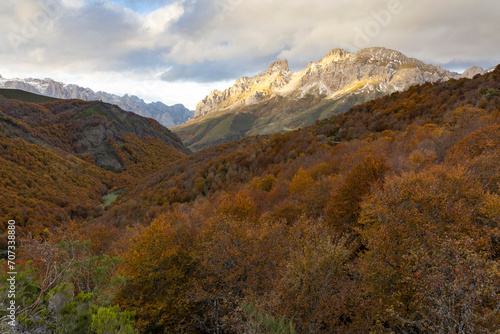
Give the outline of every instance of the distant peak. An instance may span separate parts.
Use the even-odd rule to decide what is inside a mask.
[[[475,75],[479,74],[483,74],[484,72],[483,68],[479,66],[475,66],[475,65],[470,67],[466,70],[465,70],[461,76],[467,78],[472,79]]]
[[[300,100],[308,96],[312,96],[322,99],[337,99],[343,96],[365,96],[374,97],[398,91],[402,91],[411,85],[450,79],[459,76],[432,65],[428,65],[417,59],[408,57],[399,51],[382,47],[372,47],[359,50],[355,53],[342,48],[335,48],[326,53],[324,57],[317,62],[311,62],[301,71],[290,71],[288,61],[280,59],[273,61],[266,70],[253,77],[243,77],[236,79],[233,85],[222,92],[215,90],[211,92],[201,101],[197,104],[195,117],[201,116],[225,110],[234,110],[270,99],[277,96]]]
[[[273,62],[272,62],[268,69],[268,72],[287,71],[289,71],[288,62],[285,58],[284,60],[279,59]]]
[[[399,51],[382,47],[371,47],[367,48],[361,49],[355,54],[359,56],[365,55],[374,56],[376,56],[394,58],[408,58],[404,54]]]
[[[325,57],[321,60],[322,62],[329,61],[336,61],[346,59],[353,55],[344,49],[336,48],[331,50],[330,50]]]

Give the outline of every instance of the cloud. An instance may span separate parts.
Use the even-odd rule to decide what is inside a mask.
[[[216,81],[231,80],[247,75],[254,75],[261,71],[260,64],[269,64],[276,59],[277,55],[273,54],[264,58],[254,59],[242,58],[240,62],[216,61],[209,61],[201,63],[189,64],[191,65],[174,64],[168,70],[161,74],[160,79],[169,82],[184,82],[191,81],[205,83]]]
[[[274,0],[151,0],[147,1],[117,0],[2,0],[0,5],[0,63],[12,72],[16,69],[25,73],[46,73],[46,77],[58,71],[68,73],[116,72],[142,80],[161,80],[182,85],[188,82],[204,83],[213,81],[235,79],[244,75],[252,75],[266,69],[270,62],[279,57],[288,59],[291,69],[301,69],[310,61],[319,61],[331,48],[344,47],[353,52],[362,47],[381,46],[395,49],[429,63],[456,68],[471,64],[487,67],[500,63],[500,21],[497,16],[500,11],[500,2],[490,1],[472,2],[468,0],[443,1],[427,0],[364,0],[360,1],[342,0]]]
[[[215,10],[217,2],[191,1],[186,4],[184,15],[171,25],[171,32],[178,38],[165,59],[171,62],[186,66],[221,60],[227,63],[240,62],[251,56],[267,61],[266,55],[276,54],[280,57],[288,59],[292,67],[300,68],[310,61],[318,60],[333,47],[344,47],[356,52],[359,48],[371,46],[383,46],[396,49],[427,62],[443,64],[460,62],[487,63],[498,61],[500,54],[499,38],[496,34],[500,27],[496,14],[500,8],[500,3],[485,2],[473,3],[463,0],[448,2],[398,0],[334,1],[313,0],[305,2],[300,0],[274,1],[256,0],[252,1],[218,0],[228,4],[224,11]],[[265,69],[267,63],[255,63],[255,69]],[[360,40],[359,35],[367,37]]]
[[[234,77],[234,71],[217,62],[208,62],[210,63],[196,64],[191,66],[183,65],[174,65],[160,76],[161,79],[168,82],[184,82],[188,81],[203,82],[209,82],[222,80]]]

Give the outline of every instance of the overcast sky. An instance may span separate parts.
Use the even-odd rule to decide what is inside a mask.
[[[474,63],[485,68],[500,64],[500,0],[490,0],[246,0],[0,0],[0,74],[5,78],[22,77],[50,78],[116,94],[134,94],[149,101],[161,101],[168,104],[182,103],[191,109],[214,88],[223,89],[233,84],[234,80],[244,75],[250,76],[265,70],[274,59],[288,59],[291,70],[300,70],[310,61],[319,61],[330,49],[341,47],[353,52],[365,47],[381,46],[398,50],[409,56],[452,70],[461,71]]]

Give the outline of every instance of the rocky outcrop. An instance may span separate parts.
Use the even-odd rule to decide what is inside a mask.
[[[310,62],[306,68],[298,72],[290,71],[286,60],[278,60],[272,63],[267,70],[252,78],[244,77],[237,80],[233,86],[223,91],[215,90],[197,104],[195,117],[250,104],[258,103],[277,95],[301,98],[309,94],[330,98],[338,98],[348,94],[357,94],[369,91],[375,91],[385,94],[406,89],[411,85],[462,77],[458,73],[447,71],[438,66],[428,65],[417,59],[408,57],[398,51],[377,47],[361,49],[355,54],[342,49],[333,49],[322,59],[316,63]],[[482,73],[482,69],[478,67],[472,67],[462,76],[470,77],[478,73]]]
[[[41,95],[64,99],[81,99],[87,101],[101,100],[101,101],[118,105],[122,109],[133,112],[139,115],[146,117],[153,118],[166,127],[170,127],[181,124],[185,122],[194,115],[194,112],[186,108],[181,104],[177,104],[169,107],[161,102],[148,103],[136,96],[125,95],[121,97],[120,96],[100,91],[96,92],[90,89],[71,84],[65,84],[49,79],[35,79],[31,78],[25,79],[5,79],[0,76],[0,88],[18,89]]]
[[[478,66],[472,66],[465,70],[461,76],[461,77],[466,78],[472,79],[475,75],[480,74],[484,74],[484,71],[482,67]]]
[[[195,113],[195,117],[205,115],[212,112],[217,109],[252,104],[272,95],[273,93],[282,89],[291,81],[293,74],[289,69],[287,60],[279,60],[272,63],[267,70],[252,78],[244,77],[237,80],[233,86],[223,91],[215,90],[209,93],[207,97],[197,104]]]

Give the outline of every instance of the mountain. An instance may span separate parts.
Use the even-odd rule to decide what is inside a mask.
[[[89,88],[85,88],[71,84],[66,84],[49,79],[36,79],[32,78],[22,79],[9,79],[3,78],[0,74],[0,88],[18,89],[37,94],[64,99],[81,99],[87,101],[101,100],[101,101],[118,105],[122,109],[130,111],[142,116],[152,118],[156,120],[166,127],[170,127],[181,124],[185,122],[194,115],[194,112],[186,108],[181,104],[177,104],[169,107],[161,102],[148,103],[136,96],[127,94],[121,97],[116,95],[100,91],[95,92]]]
[[[353,107],[348,111],[294,131],[248,137],[160,163],[162,142],[176,139],[155,121],[143,118],[102,103],[77,100],[35,101],[41,97],[19,91],[0,91],[0,208],[0,243],[4,258],[11,258],[12,221],[21,244],[15,263],[28,264],[16,267],[16,306],[19,332],[50,333],[61,327],[73,332],[93,331],[96,319],[107,325],[114,318],[113,329],[141,333],[312,333],[427,333],[446,328],[449,332],[494,333],[500,326],[500,163],[500,65],[494,71],[475,77],[421,84]],[[94,147],[109,143],[108,154],[124,160],[126,168],[113,172],[96,166]],[[123,181],[133,165],[151,166],[150,175]],[[121,186],[123,191],[115,200],[104,203],[101,196]],[[10,272],[4,270],[0,280],[1,291],[10,291]],[[9,325],[3,320],[0,332],[9,332]],[[62,228],[48,229],[54,223]]]
[[[287,60],[278,60],[272,63],[267,70],[251,78],[243,77],[237,80],[233,86],[223,91],[215,90],[197,104],[194,119],[173,129],[190,148],[197,150],[212,145],[237,139],[250,135],[282,132],[312,124],[317,120],[346,111],[354,105],[397,91],[403,91],[412,85],[474,76],[483,72],[482,68],[475,66],[466,71],[463,75],[445,70],[438,66],[426,64],[419,60],[408,57],[398,51],[382,48],[365,48],[354,54],[342,49],[333,49],[320,62],[312,63],[299,72],[290,71]]]
[[[138,179],[155,172],[190,153],[175,134],[154,120],[125,111],[114,105],[98,101],[87,102],[80,100],[60,100],[25,92],[20,90],[0,89],[0,194],[2,205],[0,212],[2,219],[15,219],[23,229],[37,234],[45,228],[74,220],[84,219],[102,214],[103,195],[126,186]]]
[[[196,117],[238,106],[255,104],[271,97],[275,94],[283,96],[296,96],[303,97],[308,94],[336,98],[349,93],[358,93],[374,91],[386,94],[396,91],[403,91],[411,85],[463,77],[471,78],[475,75],[484,73],[483,69],[478,66],[473,66],[465,71],[463,75],[445,70],[438,66],[428,65],[414,58],[410,58],[397,51],[378,47],[361,49],[355,55],[342,49],[332,49],[323,59],[315,63],[310,62],[306,68],[298,72],[290,71],[287,60],[278,60],[272,63],[267,70],[251,78],[245,77],[238,79],[232,87],[222,91],[214,90],[204,99],[198,103],[194,116]]]
[[[135,217],[143,217],[148,207],[159,205],[155,200],[160,197],[165,204],[180,203],[191,201],[198,196],[203,197],[226,189],[233,183],[246,182],[255,177],[263,177],[268,173],[280,173],[282,164],[291,162],[302,154],[311,155],[323,144],[331,146],[348,141],[363,140],[380,135],[385,131],[405,131],[411,124],[436,124],[441,126],[445,123],[456,122],[453,118],[463,112],[470,112],[465,107],[481,108],[497,116],[500,105],[500,64],[495,71],[473,79],[460,79],[413,86],[407,91],[395,93],[355,106],[345,113],[333,116],[304,128],[280,134],[253,136],[222,145],[217,145],[195,153],[147,178],[147,181],[136,185],[136,189],[130,187],[122,200],[121,212],[128,212]],[[127,208],[128,203],[138,201],[150,204],[133,211]],[[433,145],[428,149],[433,150],[437,149]],[[472,120],[468,126],[474,127]],[[202,181],[196,181],[201,176]]]
[[[244,333],[255,327],[259,333],[271,333],[263,321],[278,323],[280,333],[435,333],[446,326],[456,333],[461,325],[467,333],[494,333],[500,326],[500,271],[500,65],[495,71],[469,79],[464,78],[412,86],[407,91],[394,93],[356,106],[347,111],[301,129],[284,133],[246,137],[241,140],[208,148],[186,157],[131,186],[99,219],[102,226],[153,222],[122,242],[124,268],[121,272],[128,280],[116,298],[123,309],[135,312],[139,333],[207,333],[211,332]]]

